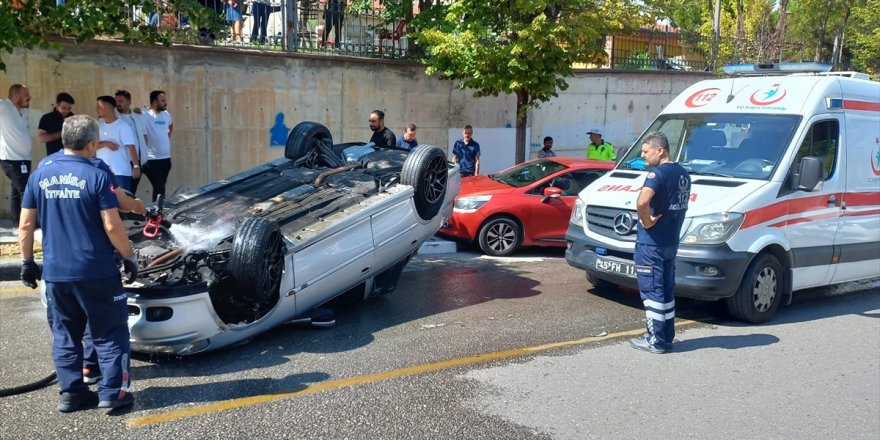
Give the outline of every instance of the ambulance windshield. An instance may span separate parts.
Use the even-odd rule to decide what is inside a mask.
[[[801,120],[800,115],[727,114],[670,114],[660,116],[651,126],[647,132],[661,131],[669,138],[670,156],[684,166],[691,174],[768,180],[779,162]],[[635,145],[619,163],[619,169],[646,170],[650,168],[641,157],[642,139]]]

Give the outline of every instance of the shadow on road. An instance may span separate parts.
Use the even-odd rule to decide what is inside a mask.
[[[339,353],[359,348],[372,343],[375,333],[384,329],[450,311],[488,302],[529,297],[541,294],[538,281],[533,280],[515,266],[500,261],[473,256],[453,259],[436,258],[415,260],[416,270],[405,271],[395,291],[352,305],[331,302],[327,306],[335,311],[336,325],[325,330],[286,325],[274,328],[241,345],[207,353],[184,357],[164,355],[134,354],[134,359],[147,363],[132,366],[132,377],[143,379],[170,377],[206,377],[280,365],[290,362],[290,357],[300,353]],[[258,389],[260,384],[252,384],[254,394],[263,394],[271,391]],[[187,401],[187,393],[173,392]]]
[[[326,380],[330,377],[325,373],[312,372],[308,373],[293,374],[280,379],[265,378],[261,379],[246,379],[188,385],[162,386],[154,386],[135,392],[136,402],[135,410],[152,410],[171,406],[179,404],[216,402],[267,394],[290,393],[307,389],[308,385]]]
[[[730,350],[752,347],[771,345],[781,341],[778,337],[767,334],[750,334],[752,335],[732,336],[712,336],[703,338],[691,339],[685,339],[675,343],[674,349],[671,353],[679,353],[711,348],[720,348]]]

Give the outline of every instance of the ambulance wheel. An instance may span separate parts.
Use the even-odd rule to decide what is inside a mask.
[[[594,277],[590,272],[586,272],[586,277],[588,282],[592,284],[595,288],[601,291],[617,291],[620,286],[615,283]]]
[[[478,242],[481,249],[485,254],[492,256],[506,256],[512,254],[518,248],[522,241],[523,237],[522,229],[516,220],[510,217],[504,216],[500,216],[491,219],[484,224],[480,230],[478,236]]]
[[[754,324],[764,323],[773,317],[781,301],[784,282],[784,273],[781,265],[776,257],[770,254],[764,253],[756,257],[748,267],[739,290],[733,296],[726,299],[727,309],[734,318]]]

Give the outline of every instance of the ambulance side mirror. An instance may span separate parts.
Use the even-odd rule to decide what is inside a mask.
[[[810,192],[813,191],[822,180],[823,176],[823,165],[821,160],[816,157],[804,157],[801,162],[800,168],[795,183],[795,187],[797,190]]]

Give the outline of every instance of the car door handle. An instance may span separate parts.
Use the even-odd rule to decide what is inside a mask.
[[[362,268],[362,273],[365,273],[369,271],[370,269],[371,268],[367,267],[363,269]]]
[[[835,195],[833,195],[828,199],[827,204],[830,206],[838,206],[838,201]]]

